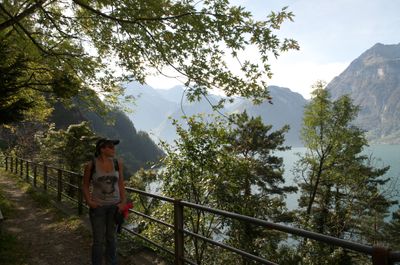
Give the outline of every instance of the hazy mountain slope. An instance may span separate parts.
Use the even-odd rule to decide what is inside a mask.
[[[155,89],[149,86],[136,83],[128,84],[127,94],[137,97],[135,102],[134,113],[128,114],[137,129],[143,130],[149,132],[155,141],[161,140],[165,140],[170,143],[177,137],[175,129],[170,118],[178,120],[184,126],[184,121],[181,117],[185,115],[189,116],[200,113],[209,114],[213,113],[218,114],[212,110],[210,103],[204,99],[198,102],[188,102],[186,98],[181,99],[184,92],[183,87],[179,86],[174,87],[168,90],[160,89]],[[272,86],[269,89],[272,97],[273,105],[266,102],[260,105],[253,105],[249,100],[237,98],[233,104],[228,104],[219,112],[226,113],[241,112],[245,110],[252,116],[261,116],[265,124],[273,124],[273,130],[279,129],[286,124],[290,124],[290,130],[286,135],[286,144],[293,146],[302,146],[299,136],[302,120],[304,106],[307,101],[300,94],[292,92],[287,88]],[[222,97],[210,94],[209,99],[212,104],[216,104]]]
[[[245,99],[236,99],[234,104],[226,104],[226,107],[219,112],[228,113],[241,112],[245,110],[252,116],[261,116],[265,124],[273,124],[273,130],[279,129],[284,125],[289,124],[291,129],[286,136],[286,144],[293,146],[298,146],[302,145],[299,137],[299,133],[301,125],[304,106],[307,102],[300,94],[292,92],[287,88],[282,88],[273,86],[269,88],[273,99],[273,105],[266,102],[260,105],[254,105],[249,101]],[[185,98],[182,102],[177,103],[175,111],[168,115],[173,119],[177,119],[184,127],[183,115],[191,116],[192,115],[202,113],[206,114],[217,113],[213,111],[208,101],[204,99],[198,102],[189,103]],[[151,130],[156,139],[162,139],[171,143],[177,137],[174,126],[172,124],[170,119],[167,116],[157,127]],[[211,95],[209,98],[212,104],[216,104],[222,97]],[[175,95],[178,88],[175,88],[175,91],[170,91],[170,99]],[[168,95],[169,90],[163,90],[159,95]]]
[[[229,112],[241,112],[246,110],[249,115],[254,116],[261,116],[261,117],[265,124],[269,124],[273,125],[273,130],[279,129],[288,124],[290,125],[290,129],[286,136],[286,144],[293,146],[301,146],[302,144],[300,138],[300,132],[304,107],[307,102],[300,94],[293,92],[289,89],[275,86],[269,86],[273,104],[266,102],[259,105],[253,105],[250,101],[243,99],[228,109]]]
[[[177,104],[175,111],[171,115],[165,119],[163,121],[158,127],[153,130],[154,134],[161,139],[171,143],[177,138],[177,136],[175,128],[172,124],[172,119],[178,120],[180,124],[182,124],[183,128],[186,128],[184,118],[183,120],[182,116],[191,116],[197,114],[213,114],[218,115],[218,112],[213,111],[212,107],[208,101],[204,99],[200,101],[196,102],[188,102],[185,98],[181,104]],[[220,96],[209,95],[209,99],[211,104],[215,105],[220,100]],[[223,113],[227,111],[223,109],[219,111]]]
[[[185,91],[183,86],[175,86],[169,89],[157,89],[157,92],[165,99],[171,102],[173,102],[177,104],[180,104],[185,99],[181,97],[184,96],[185,96]]]
[[[126,95],[132,95],[136,98],[134,104],[127,104],[128,107],[134,111],[127,114],[130,119],[135,125],[136,129],[149,132],[160,125],[167,117],[175,111],[177,107],[177,103],[168,100],[164,97],[156,90],[150,86],[146,85],[141,85],[135,82],[127,84]]]

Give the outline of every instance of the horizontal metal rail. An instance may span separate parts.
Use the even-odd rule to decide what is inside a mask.
[[[185,234],[187,234],[200,239],[216,246],[229,250],[238,254],[244,257],[246,257],[252,260],[257,261],[263,264],[272,265],[279,265],[259,257],[246,252],[230,246],[213,240],[198,234],[192,232],[187,230],[184,230]]]
[[[165,196],[158,195],[147,192],[137,189],[130,187],[126,187],[127,192],[128,191],[137,193],[143,195],[158,199],[160,199],[160,200],[173,203],[176,200]]]
[[[36,187],[39,185],[46,191],[54,191],[57,195],[57,200],[64,198],[76,203],[79,215],[81,214],[84,207],[83,200],[83,195],[81,191],[81,186],[79,185],[82,181],[82,175],[71,171],[66,170],[53,166],[49,166],[44,163],[39,163],[24,159],[12,157],[5,157],[4,161],[5,168],[16,174],[18,173],[26,181],[32,184]],[[78,185],[63,180],[66,176],[75,178]],[[67,188],[76,195],[74,197],[67,195],[69,194],[63,191]],[[22,167],[23,163],[26,163],[26,167]],[[23,171],[25,171],[25,175],[24,177]]]
[[[248,222],[272,229],[303,237],[330,244],[332,244],[362,253],[371,255],[372,253],[373,247],[341,239],[334,237],[313,232],[301,229],[274,223],[259,219],[230,212],[211,208],[204,206],[184,201],[180,202],[185,206],[192,208],[201,210],[216,214],[227,217]]]
[[[148,215],[147,215],[135,210],[129,210],[129,212],[131,212],[137,215],[145,218],[155,222],[163,225],[172,229],[174,229],[174,226],[170,224],[163,221],[157,219]]]
[[[168,249],[156,242],[147,238],[140,234],[136,232],[129,229],[127,229],[124,227],[123,226],[123,230],[128,232],[129,233],[139,237],[140,238],[149,243],[166,252],[169,254],[174,255],[174,253],[173,251]]]

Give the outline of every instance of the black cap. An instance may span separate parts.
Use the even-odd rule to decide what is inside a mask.
[[[98,140],[96,144],[95,156],[97,157],[100,153],[100,149],[104,146],[108,144],[118,145],[120,142],[120,140],[114,139],[102,138]]]

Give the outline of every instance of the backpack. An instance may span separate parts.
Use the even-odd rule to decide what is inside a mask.
[[[90,180],[92,180],[94,173],[95,175],[96,169],[95,158],[92,158],[92,165],[90,173]],[[113,158],[114,167],[115,171],[119,172],[119,164],[117,159],[115,158]]]

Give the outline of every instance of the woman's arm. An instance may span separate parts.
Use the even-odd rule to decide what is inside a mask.
[[[120,211],[122,211],[124,208],[127,201],[126,194],[124,179],[123,172],[123,165],[122,160],[119,159],[118,161],[119,171],[119,176],[118,181],[120,197],[120,202],[118,205]]]
[[[87,204],[90,208],[95,208],[99,206],[98,204],[91,199],[89,188],[90,184],[90,181],[93,163],[91,162],[90,162],[85,165],[85,166],[83,178],[83,193],[85,200]]]

